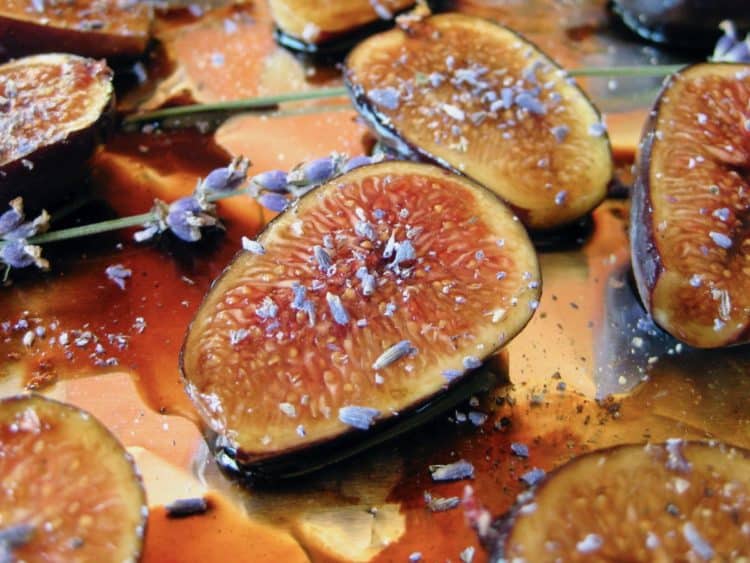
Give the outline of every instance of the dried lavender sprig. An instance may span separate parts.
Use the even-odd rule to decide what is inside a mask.
[[[134,235],[136,242],[143,242],[169,230],[182,240],[193,242],[201,238],[202,229],[206,227],[221,226],[212,203],[227,198],[245,194],[252,194],[261,205],[265,204],[275,212],[283,211],[288,203],[282,194],[286,191],[296,198],[331,178],[358,167],[383,160],[385,155],[359,156],[348,159],[343,155],[335,153],[299,166],[289,174],[276,170],[262,173],[252,178],[249,187],[243,188],[250,162],[243,157],[237,157],[228,166],[215,169],[203,179],[198,181],[193,195],[183,197],[169,204],[157,199],[149,212],[45,233],[50,218],[45,212],[33,221],[24,223],[21,199],[12,201],[9,210],[0,215],[0,265],[6,265],[5,277],[11,268],[22,268],[34,264],[44,269],[50,265],[41,255],[41,244],[72,239],[132,227],[144,227]],[[6,239],[14,239],[13,245]],[[259,189],[267,190],[260,195]]]
[[[170,229],[167,220],[171,206],[162,201],[157,199],[150,211],[135,215],[48,232],[28,238],[29,243],[35,245],[83,237],[127,228],[141,226],[145,228],[135,240],[140,241],[147,240],[160,233]],[[205,208],[204,212],[209,215],[210,204],[228,198],[247,194],[247,189],[236,189],[229,191],[215,191],[206,188],[204,179],[196,184],[196,194],[186,198],[201,198],[197,205]],[[196,215],[191,209],[195,209],[194,205],[189,205],[185,198],[181,198],[173,203],[175,211],[182,207],[185,215],[189,212]],[[187,229],[187,225],[182,223],[179,217],[173,216],[173,222]],[[236,182],[236,173],[237,167],[234,174],[225,175],[228,181]],[[190,221],[187,216],[182,216],[185,224]],[[204,217],[207,226],[212,221]]]
[[[281,103],[301,101],[348,97],[348,90],[343,87],[334,87],[302,92],[293,92],[272,96],[251,98],[222,102],[186,105],[130,115],[123,119],[123,126],[130,126],[141,123],[152,123],[161,121],[165,119],[197,115],[205,113],[233,113],[276,107]],[[574,68],[566,71],[569,76],[575,77],[579,76],[616,77],[639,76],[643,77],[654,76],[666,76],[679,70],[684,64],[676,65],[652,65]],[[324,112],[331,108],[319,108]]]

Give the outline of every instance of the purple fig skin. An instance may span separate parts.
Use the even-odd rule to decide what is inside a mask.
[[[95,83],[91,85],[91,94],[102,98],[101,109],[95,114],[90,115],[88,123],[67,132],[63,138],[49,143],[39,142],[32,151],[16,157],[0,165],[0,204],[4,207],[15,197],[22,197],[26,211],[32,213],[43,208],[51,208],[65,200],[85,176],[87,163],[97,147],[104,141],[113,129],[115,114],[115,100],[111,80],[112,73],[105,65],[101,71],[103,75],[95,78]],[[24,59],[20,59],[11,64],[15,65],[25,60],[38,60],[49,57],[73,57],[74,64],[79,64],[86,59],[65,55],[40,55]]]
[[[719,63],[698,63],[686,67],[665,81],[643,130],[636,163],[634,184],[631,193],[631,201],[629,233],[632,267],[638,293],[645,308],[659,326],[676,338],[692,346],[699,348],[713,348],[747,343],[750,338],[750,325],[720,341],[709,342],[702,338],[688,335],[682,332],[679,326],[667,326],[659,318],[660,305],[657,301],[655,293],[661,279],[668,269],[663,262],[668,255],[668,249],[660,249],[655,235],[654,200],[654,192],[655,188],[652,184],[652,172],[659,116],[668,98],[672,95],[671,90],[679,81],[696,69]],[[737,67],[737,71],[750,68],[746,64],[720,63],[723,66]],[[661,314],[668,314],[665,307]]]

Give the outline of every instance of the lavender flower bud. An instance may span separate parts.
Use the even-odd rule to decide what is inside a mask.
[[[370,157],[361,155],[352,158],[343,166],[343,172],[346,173],[357,168],[370,164],[374,161]]]
[[[287,191],[287,173],[281,170],[272,170],[264,172],[253,177],[251,181],[262,188],[273,192],[284,193]]]
[[[11,209],[0,215],[0,238],[20,226],[24,218],[22,198],[19,197],[12,200],[9,204]]]
[[[335,171],[336,165],[334,157],[326,157],[311,161],[303,167],[303,174],[307,183],[323,183],[331,177]]]
[[[727,20],[722,22],[719,27],[724,33],[717,42],[710,60],[714,62],[725,62],[746,63],[750,62],[750,33],[745,37],[744,41],[740,41],[737,35],[737,31],[733,22]]]
[[[126,268],[121,264],[109,265],[105,270],[105,273],[110,280],[122,290],[124,290],[126,286],[126,280],[132,276],[132,270]]]
[[[214,209],[196,196],[188,196],[179,199],[172,203],[169,207],[166,219],[166,223],[170,230],[179,238],[188,242],[194,242],[201,239],[201,227],[213,226],[217,224],[218,220],[210,213]]]
[[[48,261],[41,257],[41,247],[34,245],[29,245],[24,239],[15,239],[7,242],[0,249],[0,261],[13,268],[23,268],[34,265],[42,269],[48,269],[49,265]]]
[[[276,193],[264,193],[258,198],[258,202],[264,207],[275,212],[283,212],[287,207],[289,202],[284,196]]]
[[[30,238],[40,233],[44,232],[48,229],[50,216],[44,209],[33,221],[28,221],[16,226],[15,228],[3,234],[3,237],[8,240],[20,240]]]
[[[244,181],[246,177],[249,166],[249,161],[243,157],[238,157],[231,162],[228,166],[215,169],[209,173],[199,186],[202,191],[213,192],[218,192],[233,191],[239,188]]]

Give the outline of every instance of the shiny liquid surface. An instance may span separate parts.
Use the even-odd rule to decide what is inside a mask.
[[[134,244],[131,231],[46,246],[52,273],[20,272],[0,292],[0,390],[4,396],[31,387],[87,409],[106,424],[134,454],[144,477],[152,511],[145,561],[197,561],[188,544],[176,545],[174,537],[202,538],[206,559],[262,560],[261,553],[288,561],[405,561],[419,551],[425,561],[457,560],[465,548],[476,547],[475,562],[487,559],[460,508],[434,513],[425,506],[424,492],[436,497],[462,496],[466,484],[473,486],[477,499],[496,516],[507,510],[525,486],[518,478],[533,467],[548,470],[582,452],[617,444],[678,437],[713,438],[750,448],[750,351],[745,347],[709,352],[688,349],[657,330],[640,307],[630,277],[626,201],[608,200],[593,213],[593,230],[584,242],[540,252],[544,292],[535,317],[498,360],[488,365],[499,374],[497,387],[407,435],[316,474],[269,488],[244,489],[219,472],[202,438],[198,417],[185,395],[178,369],[178,355],[186,329],[210,284],[240,248],[240,238],[257,234],[270,216],[248,198],[237,197],[218,204],[226,229],[193,246],[165,237],[156,243]],[[251,174],[274,168],[290,169],[297,162],[338,150],[352,155],[364,152],[371,142],[350,108],[341,100],[336,107],[302,115],[234,117],[213,133],[190,129],[158,132],[118,133],[92,162],[90,185],[96,200],[65,221],[73,224],[144,212],[156,197],[169,201],[192,192],[197,179],[241,152],[255,162]],[[127,99],[154,106],[179,94],[203,101],[312,88],[329,83],[336,74],[325,67],[308,67],[272,42],[265,7],[258,5],[207,10],[202,15],[180,14],[161,18],[157,26],[172,74],[130,92]],[[459,9],[504,21],[526,32],[565,66],[664,60],[664,56],[612,31],[601,2],[568,8],[554,2],[555,18],[544,12],[546,1],[492,8],[477,2],[457,2]],[[586,83],[596,102],[613,113],[610,123],[625,180],[639,128],[635,124],[652,100],[654,81],[635,80],[611,89],[606,80]],[[160,506],[178,498],[205,495],[213,501],[213,511],[181,520],[166,519]],[[433,483],[427,466],[468,459],[476,467],[473,481]],[[133,271],[123,291],[104,275],[106,266],[120,263]],[[529,445],[529,459],[514,456],[509,448],[514,441]],[[23,336],[39,326],[43,334],[26,347]],[[245,549],[230,547],[243,536]]]

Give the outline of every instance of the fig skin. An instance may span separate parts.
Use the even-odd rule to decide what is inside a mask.
[[[529,491],[520,495],[514,507],[494,522],[482,539],[492,553],[490,560],[496,563],[523,558],[528,561],[662,561],[735,560],[747,547],[747,528],[750,524],[747,495],[750,484],[750,451],[717,442],[703,442],[672,439],[663,444],[625,444],[591,452],[573,459],[548,474]],[[712,557],[696,556],[704,549],[714,551]]]
[[[744,0],[673,0],[669,2],[655,2],[651,0],[613,0],[612,7],[614,12],[619,15],[626,26],[645,39],[655,42],[690,49],[709,49],[720,36],[719,25],[723,20],[732,20],[741,29],[750,28],[750,17],[747,4]]]
[[[746,343],[750,338],[750,317],[743,298],[750,283],[748,269],[740,263],[748,238],[742,222],[747,212],[747,202],[743,203],[741,194],[748,184],[735,170],[750,165],[749,134],[741,129],[745,124],[721,122],[719,128],[744,140],[744,146],[735,146],[732,153],[745,162],[732,165],[714,156],[707,141],[697,141],[699,131],[670,131],[665,124],[679,118],[673,114],[681,107],[692,108],[691,120],[702,119],[708,129],[713,126],[711,109],[696,107],[696,96],[673,103],[689,87],[696,88],[699,80],[724,79],[725,85],[735,80],[738,88],[750,91],[750,66],[730,63],[702,63],[687,67],[671,77],[662,88],[645,127],[637,160],[631,205],[630,238],[633,273],[642,302],[657,324],[677,339],[697,348],[713,348]],[[717,209],[726,208],[736,212],[737,229],[730,230],[732,248],[722,249],[709,237]],[[738,187],[711,194],[707,203],[705,190],[735,175]],[[698,185],[690,185],[689,173],[710,164],[718,177],[691,179]],[[676,205],[679,196],[657,191],[660,186],[678,182],[681,187],[679,201],[685,201],[683,208]],[[674,163],[678,158],[689,162],[680,170],[660,169],[660,163]],[[685,225],[683,234],[669,234],[673,225]],[[739,199],[735,202],[720,199],[719,195]],[[673,214],[679,214],[679,221],[670,219]],[[662,223],[663,234],[656,223]],[[692,122],[681,128],[693,127]],[[687,232],[689,223],[694,231]]]
[[[317,54],[343,52],[350,48],[365,35],[389,27],[393,24],[393,19],[382,19],[375,9],[371,0],[351,0],[347,2],[331,2],[323,0],[270,0],[269,5],[273,19],[277,27],[277,38],[281,44],[294,50]],[[379,0],[380,4],[394,15],[414,5],[414,0]]]
[[[38,210],[44,207],[51,208],[65,199],[73,187],[84,177],[87,161],[113,128],[115,111],[115,103],[111,71],[104,62],[65,54],[45,54],[18,59],[0,66],[0,79],[26,75],[35,82],[18,87],[18,97],[27,96],[22,102],[25,107],[41,107],[58,104],[44,120],[34,115],[34,122],[28,123],[10,100],[6,103],[6,127],[18,129],[25,126],[23,137],[18,133],[0,138],[0,206],[4,206],[15,197],[22,196],[27,210]],[[87,96],[88,106],[82,115],[75,115],[71,123],[70,115],[60,116],[60,112],[77,108],[65,103],[74,95]],[[0,95],[7,94],[4,81],[0,86]],[[59,73],[39,79],[39,73]],[[69,122],[54,122],[57,117]],[[83,103],[79,97],[75,104]]]
[[[578,86],[564,79],[564,70],[531,42],[512,30],[480,18],[451,13],[407,20],[398,28],[371,37],[357,46],[346,58],[344,80],[356,109],[383,143],[409,159],[433,163],[465,176],[495,192],[510,206],[529,229],[544,237],[577,222],[602,202],[613,174],[611,146],[598,111]],[[473,92],[468,102],[455,102],[458,86],[451,90],[452,97],[446,96],[444,90],[451,74],[462,67],[485,67],[489,70],[478,81],[495,81],[490,87],[499,102],[505,79],[520,79],[526,70],[538,62],[540,70],[533,70],[534,81],[522,80],[531,92],[538,87],[545,110],[543,116],[531,111],[523,118],[518,117],[520,102],[513,102],[510,109],[488,110],[492,105]],[[368,94],[374,90],[384,90],[389,88],[411,92],[392,107],[376,103]],[[466,128],[461,131],[469,140],[462,149],[449,125],[453,124],[438,109],[455,103],[460,112],[449,116]],[[441,55],[455,60],[452,71],[433,67],[437,64],[450,68],[443,58],[435,59],[438,47]],[[472,126],[471,114],[479,108],[487,119]],[[563,140],[555,140],[552,130],[564,125]],[[433,72],[443,75],[441,83],[428,85]],[[561,101],[549,102],[546,96],[553,92],[564,95]],[[553,81],[552,91],[534,85],[537,77],[539,84]],[[497,79],[489,79],[499,70],[508,72]],[[433,131],[427,126],[430,121],[440,124]],[[447,34],[454,34],[458,39],[445,40]],[[424,110],[430,111],[429,118],[419,113]],[[590,133],[592,128],[598,128],[598,136]],[[438,133],[448,138],[435,139]],[[486,41],[478,47],[479,37]],[[423,84],[416,84],[420,74]],[[495,126],[507,126],[502,131]]]
[[[11,396],[0,400],[0,431],[4,453],[0,461],[0,477],[4,485],[0,499],[0,514],[4,528],[18,525],[32,527],[29,537],[18,545],[0,545],[2,555],[10,551],[18,560],[35,561],[139,561],[142,552],[147,523],[148,509],[142,480],[132,458],[113,434],[93,416],[77,407],[35,394]]]
[[[0,0],[0,44],[8,54],[15,56],[49,52],[64,52],[92,58],[129,59],[141,56],[145,51],[150,39],[150,30],[153,17],[153,8],[149,3],[140,1],[126,2],[107,1],[103,3],[95,0],[77,0],[71,4],[65,2],[52,4],[42,3],[43,9],[40,13],[37,8],[38,4],[29,0]],[[93,21],[95,25],[85,25],[89,21]]]
[[[456,388],[484,358],[519,332],[533,314],[541,289],[538,260],[525,230],[493,193],[435,166],[403,162],[386,162],[356,169],[307,194],[270,224],[257,240],[266,250],[264,255],[240,253],[211,288],[189,328],[181,353],[181,370],[187,391],[210,430],[219,434],[220,463],[243,472],[260,472],[273,479],[274,467],[286,466],[299,473],[309,460],[311,469],[338,460],[344,447],[353,453],[374,434],[391,430]],[[444,257],[462,263],[478,248],[486,252],[476,270],[491,269],[491,280],[481,275],[468,284],[459,276],[450,299],[431,308],[424,303],[434,289],[433,275],[442,284],[448,276],[434,264],[428,276],[415,266],[414,278],[404,278],[403,284],[391,280],[392,271],[377,246],[386,242],[380,237],[365,260],[380,286],[368,297],[351,269],[355,263],[344,259],[349,245],[333,251],[340,280],[319,273],[311,252],[321,233],[337,232],[349,237],[350,219],[339,211],[339,198],[362,198],[365,215],[382,207],[386,217],[378,223],[379,237],[399,223],[397,205],[412,209],[414,225],[435,225],[416,233],[413,244],[418,253],[429,247],[438,252],[442,244],[455,246]],[[278,306],[277,327],[290,341],[269,352],[258,307],[271,295]],[[296,279],[307,289],[307,297],[316,302],[316,322],[308,326],[308,317],[286,301]],[[442,223],[469,213],[480,220],[475,228],[489,237],[475,243],[494,247],[472,246],[454,226]],[[367,430],[342,421],[341,408],[352,405],[380,410]],[[376,369],[380,355],[394,344],[411,338],[418,354]],[[485,313],[475,323],[467,310],[446,321],[446,329],[438,329],[438,311],[454,310],[453,298],[475,283],[461,305]],[[414,332],[420,324],[434,322],[438,340],[441,334],[475,334],[471,344],[461,336],[445,346]],[[342,296],[349,323],[334,322],[323,297],[329,291]],[[347,350],[346,371],[334,362],[327,348],[330,338],[339,350]],[[431,207],[438,200],[445,210],[434,216],[413,206],[418,198]],[[397,291],[397,309],[391,321],[383,312],[391,291]],[[401,301],[401,288],[424,289],[412,304]],[[447,209],[445,204],[456,205],[453,187],[467,195],[465,209]],[[232,344],[232,333],[244,328],[253,337]],[[275,274],[259,287],[260,273],[272,264]],[[313,290],[319,277],[333,289]],[[299,386],[288,383],[285,373],[296,373]],[[503,263],[508,275],[497,277],[497,263]],[[336,288],[351,281],[351,294]],[[286,399],[286,412],[280,407],[292,390],[297,399]],[[301,437],[294,427],[304,423],[305,431]],[[293,234],[298,221],[304,234]],[[472,253],[457,255],[468,244]],[[369,319],[367,325],[356,324],[361,318]],[[468,359],[468,347],[476,357]]]

